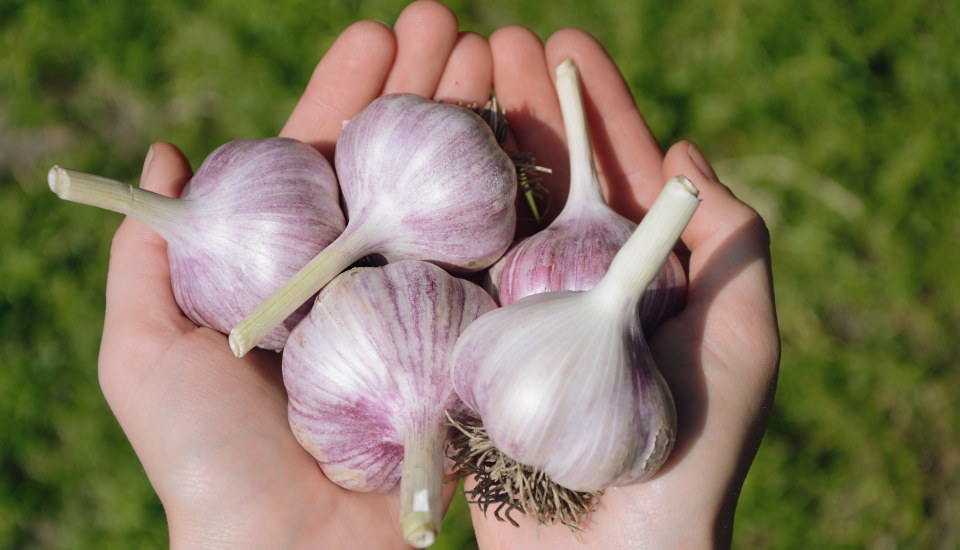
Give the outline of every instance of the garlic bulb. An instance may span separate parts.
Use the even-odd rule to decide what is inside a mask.
[[[395,94],[379,97],[347,124],[337,144],[335,162],[348,217],[347,227],[341,236],[230,332],[230,345],[236,356],[242,356],[268,331],[298,305],[353,262],[367,255],[380,255],[388,261],[405,259],[428,260],[452,271],[476,271],[488,267],[502,255],[511,242],[515,226],[516,171],[508,155],[500,148],[490,127],[474,112],[459,106],[439,103],[411,94]]]
[[[563,209],[549,226],[518,243],[492,269],[491,282],[495,285],[492,291],[503,306],[531,294],[563,290],[586,290],[595,285],[605,273],[614,256],[634,231],[636,224],[613,211],[604,200],[594,162],[577,68],[569,58],[559,65],[556,72],[556,86],[567,138],[570,163],[570,190]],[[686,282],[682,266],[677,256],[671,253],[661,273],[646,290],[640,306],[640,315],[643,326],[650,331],[666,318],[678,312],[682,305]]]
[[[696,188],[684,177],[671,178],[640,225],[614,259],[606,275],[589,291],[565,291],[534,294],[481,316],[462,335],[454,349],[453,374],[455,388],[465,403],[478,413],[494,445],[513,460],[542,470],[558,484],[574,491],[598,491],[610,486],[628,484],[652,475],[667,458],[675,438],[675,412],[671,394],[652,359],[637,314],[637,303],[648,285],[656,276],[699,203]]]
[[[312,147],[296,140],[278,137],[262,139],[239,139],[223,145],[210,154],[184,188],[179,199],[166,197],[116,181],[57,167],[52,168],[47,179],[51,189],[61,198],[126,214],[148,225],[167,241],[173,291],[180,308],[194,323],[226,333],[343,231],[346,222],[339,206],[337,181],[330,163]],[[259,343],[262,348],[281,350],[292,327],[306,314],[308,296],[294,307],[278,327]]]
[[[327,477],[346,488],[359,491],[401,492],[401,525],[409,542],[421,548],[432,543],[440,523],[441,504],[440,487],[444,473],[444,444],[449,431],[446,414],[462,419],[469,414],[453,390],[449,362],[454,343],[465,327],[481,314],[496,307],[491,297],[478,286],[450,275],[436,265],[418,261],[401,261],[381,267],[354,268],[341,274],[322,290],[309,315],[295,328],[283,353],[283,377],[289,396],[289,422],[298,440],[317,460]]]

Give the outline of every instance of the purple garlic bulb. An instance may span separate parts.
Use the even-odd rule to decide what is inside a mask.
[[[328,479],[354,491],[401,492],[401,524],[407,541],[421,548],[432,543],[440,523],[442,479],[450,465],[443,452],[449,430],[446,414],[463,420],[468,413],[454,391],[450,373],[450,356],[457,337],[478,316],[497,307],[490,296],[475,284],[453,277],[434,264],[418,261],[401,261],[381,267],[354,268],[341,274],[322,290],[308,316],[294,329],[283,355],[283,377],[289,396],[289,421],[296,438],[316,459]]]
[[[209,327],[225,334],[343,231],[346,222],[339,206],[337,181],[330,163],[310,145],[288,138],[275,137],[263,139],[242,139],[228,142],[210,154],[184,188],[179,198],[169,198],[115,181],[54,167],[48,178],[51,189],[62,198],[123,213],[143,221],[167,241],[174,296],[185,315],[198,325]],[[281,350],[290,331],[310,307],[305,298],[258,345],[271,350]]]
[[[459,106],[439,103],[411,94],[394,94],[379,97],[347,124],[336,146],[335,163],[349,221],[342,235],[230,332],[230,345],[237,357],[243,355],[284,317],[353,262],[368,255],[380,255],[388,261],[410,259],[430,261],[452,271],[478,271],[491,265],[502,255],[511,242],[516,222],[514,201],[517,190],[515,167],[507,154],[500,147],[491,129],[476,113]]]
[[[696,187],[684,177],[671,178],[641,224],[615,257],[604,277],[589,290],[548,292],[531,295],[480,316],[461,336],[454,349],[453,376],[456,392],[479,416],[492,444],[515,462],[540,470],[565,489],[590,492],[637,481],[655,474],[672,450],[676,431],[676,417],[672,396],[650,353],[636,311],[640,296],[657,274],[699,204]]]
[[[565,60],[557,68],[557,90],[568,142],[571,178],[569,195],[562,211],[549,226],[519,242],[491,270],[493,292],[503,306],[531,294],[563,290],[586,290],[594,286],[606,272],[614,256],[634,231],[636,224],[613,211],[604,201],[594,163],[577,70],[571,60]],[[686,284],[683,268],[675,254],[670,254],[664,268],[645,292],[640,305],[641,324],[650,331],[682,307]]]

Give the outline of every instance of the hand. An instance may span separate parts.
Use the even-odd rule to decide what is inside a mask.
[[[232,356],[225,336],[207,328],[198,328],[180,312],[172,293],[165,241],[136,220],[124,220],[112,244],[107,290],[106,316],[99,365],[100,382],[107,400],[133,446],[167,513],[172,547],[276,548],[305,546],[312,548],[405,548],[398,525],[398,496],[344,491],[324,477],[311,456],[298,445],[286,421],[286,401],[277,354],[258,350],[239,360]],[[457,18],[438,2],[415,2],[403,11],[393,29],[376,22],[359,22],[345,30],[319,64],[282,134],[311,143],[332,160],[333,145],[345,121],[382,93],[405,91],[445,100],[485,103],[491,90],[492,66],[488,42],[476,35],[458,32]],[[174,146],[156,143],[147,157],[141,180],[143,188],[176,197],[192,174],[188,162]],[[446,496],[447,504],[455,486],[449,484]]]
[[[737,496],[761,438],[775,387],[780,348],[771,283],[768,234],[762,219],[721,184],[700,151],[690,142],[677,143],[664,155],[635,105],[620,72],[596,40],[581,31],[565,30],[554,34],[544,46],[531,31],[515,26],[496,31],[490,38],[494,67],[494,86],[520,150],[533,153],[538,162],[555,170],[543,183],[555,195],[563,197],[568,176],[561,114],[552,83],[555,67],[570,57],[580,70],[597,164],[611,206],[637,222],[669,177],[683,173],[699,188],[702,202],[681,239],[689,252],[689,288],[685,310],[656,330],[649,344],[676,400],[679,426],[675,450],[661,471],[648,481],[607,490],[578,541],[566,526],[537,527],[528,517],[512,514],[521,524],[518,528],[471,508],[478,543],[483,549],[586,548],[712,548],[729,546]],[[561,198],[550,207],[554,215],[559,211]]]

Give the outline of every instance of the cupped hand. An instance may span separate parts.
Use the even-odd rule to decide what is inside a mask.
[[[135,450],[167,513],[171,546],[207,548],[405,548],[398,524],[398,496],[345,491],[325,478],[312,457],[301,448],[289,430],[278,354],[257,350],[238,360],[231,353],[225,336],[207,328],[199,328],[183,315],[173,298],[165,242],[144,225],[127,218],[118,230],[112,245],[107,287],[106,315],[99,362],[100,383],[107,400]],[[333,147],[344,123],[380,94],[409,91],[442,100],[482,104],[490,97],[492,66],[488,43],[477,35],[459,32],[455,15],[443,6],[430,0],[409,4],[392,28],[369,20],[347,27],[320,62],[281,134],[313,144],[332,161]],[[192,173],[187,160],[173,145],[158,143],[150,149],[141,178],[142,187],[169,196],[177,196]],[[450,484],[445,498],[448,503],[454,487]]]
[[[516,512],[519,528],[472,508],[477,541],[482,549],[587,548],[620,549],[714,548],[729,546],[737,496],[762,436],[776,383],[780,346],[771,281],[768,232],[760,217],[722,185],[701,152],[690,142],[677,143],[664,154],[647,126],[615,64],[594,38],[579,30],[560,30],[544,44],[526,27],[506,27],[490,36],[496,93],[506,112],[518,149],[532,153],[539,163],[555,171],[542,182],[552,197],[550,214],[559,212],[568,177],[562,118],[553,84],[554,70],[564,59],[571,58],[580,70],[597,167],[609,202],[618,212],[638,222],[668,178],[683,173],[700,189],[701,205],[683,234],[682,243],[689,252],[689,284],[686,307],[680,315],[664,323],[650,339],[651,348],[676,400],[679,427],[676,447],[662,470],[649,480],[606,490],[584,530],[575,537],[566,526],[540,526]]]

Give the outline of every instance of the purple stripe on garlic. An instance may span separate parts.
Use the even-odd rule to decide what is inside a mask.
[[[450,357],[456,339],[476,317],[497,307],[490,296],[478,286],[450,275],[436,265],[418,261],[401,261],[381,267],[357,268],[342,273],[323,289],[308,316],[295,328],[283,353],[283,375],[289,398],[289,422],[298,441],[314,456],[329,479],[354,491],[401,492],[401,525],[409,543],[422,547],[431,544],[441,521],[440,485],[450,466],[442,448],[449,432],[446,414],[462,419],[470,415],[454,391],[450,373]]]
[[[230,332],[230,345],[236,356],[242,356],[287,314],[353,262],[367,255],[379,254],[389,261],[408,259],[427,260],[453,271],[476,271],[488,267],[502,255],[511,242],[515,227],[516,173],[509,156],[500,148],[489,126],[478,115],[463,107],[439,103],[411,94],[395,94],[379,97],[347,124],[337,144],[335,162],[349,222],[343,234]]]
[[[241,139],[224,144],[209,155],[175,200],[112,180],[54,167],[48,177],[51,189],[62,198],[123,213],[146,223],[167,241],[173,292],[185,315],[198,324],[226,333],[343,231],[346,222],[339,206],[339,195],[335,173],[327,160],[312,147],[296,140],[278,137],[262,139]],[[291,329],[309,309],[308,295],[258,345],[271,350],[281,350]]]
[[[563,209],[549,226],[518,243],[492,269],[491,282],[495,285],[491,290],[503,306],[531,294],[563,290],[586,290],[594,286],[606,272],[614,256],[634,231],[636,224],[613,211],[604,200],[594,162],[578,72],[571,60],[566,60],[557,67],[556,86],[564,123],[570,162],[570,190]],[[682,307],[686,284],[685,274],[678,258],[672,253],[661,272],[645,292],[640,308],[640,315],[643,326],[649,332]]]

